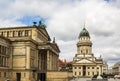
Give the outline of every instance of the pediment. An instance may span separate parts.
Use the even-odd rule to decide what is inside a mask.
[[[94,61],[86,59],[82,59],[80,60],[79,60],[75,63],[96,63]]]
[[[40,32],[41,30],[41,33],[47,37],[50,42],[51,40],[51,39],[46,29],[46,28],[39,27],[40,28],[38,28]]]

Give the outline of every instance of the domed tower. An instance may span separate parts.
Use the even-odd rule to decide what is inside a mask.
[[[90,41],[90,37],[89,33],[85,27],[84,27],[80,33],[78,39],[79,39],[77,43],[77,54],[75,54],[75,57],[73,59],[73,76],[78,77],[78,76],[83,77],[91,77],[97,74],[100,74],[98,75],[102,74],[102,70],[103,62],[101,58],[99,59],[96,58],[92,52],[92,42]]]
[[[92,42],[90,41],[90,37],[89,33],[86,29],[85,26],[80,33],[78,39],[79,37],[79,40],[77,44],[77,54],[81,54],[84,55],[82,54],[88,55],[92,54]]]

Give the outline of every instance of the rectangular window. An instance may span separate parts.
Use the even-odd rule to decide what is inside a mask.
[[[94,67],[91,68],[94,69]]]
[[[88,72],[88,75],[90,75],[90,72]]]
[[[81,67],[78,68],[81,69]]]
[[[99,69],[99,67],[96,68]]]
[[[94,72],[91,73],[94,75]]]
[[[76,76],[76,71],[75,74]]]

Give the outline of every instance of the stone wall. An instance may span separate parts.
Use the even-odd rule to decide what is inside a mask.
[[[47,72],[47,81],[70,81],[68,80],[72,78],[72,72]]]

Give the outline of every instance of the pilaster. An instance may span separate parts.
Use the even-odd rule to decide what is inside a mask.
[[[29,69],[30,69],[30,47],[26,47],[26,68]]]

